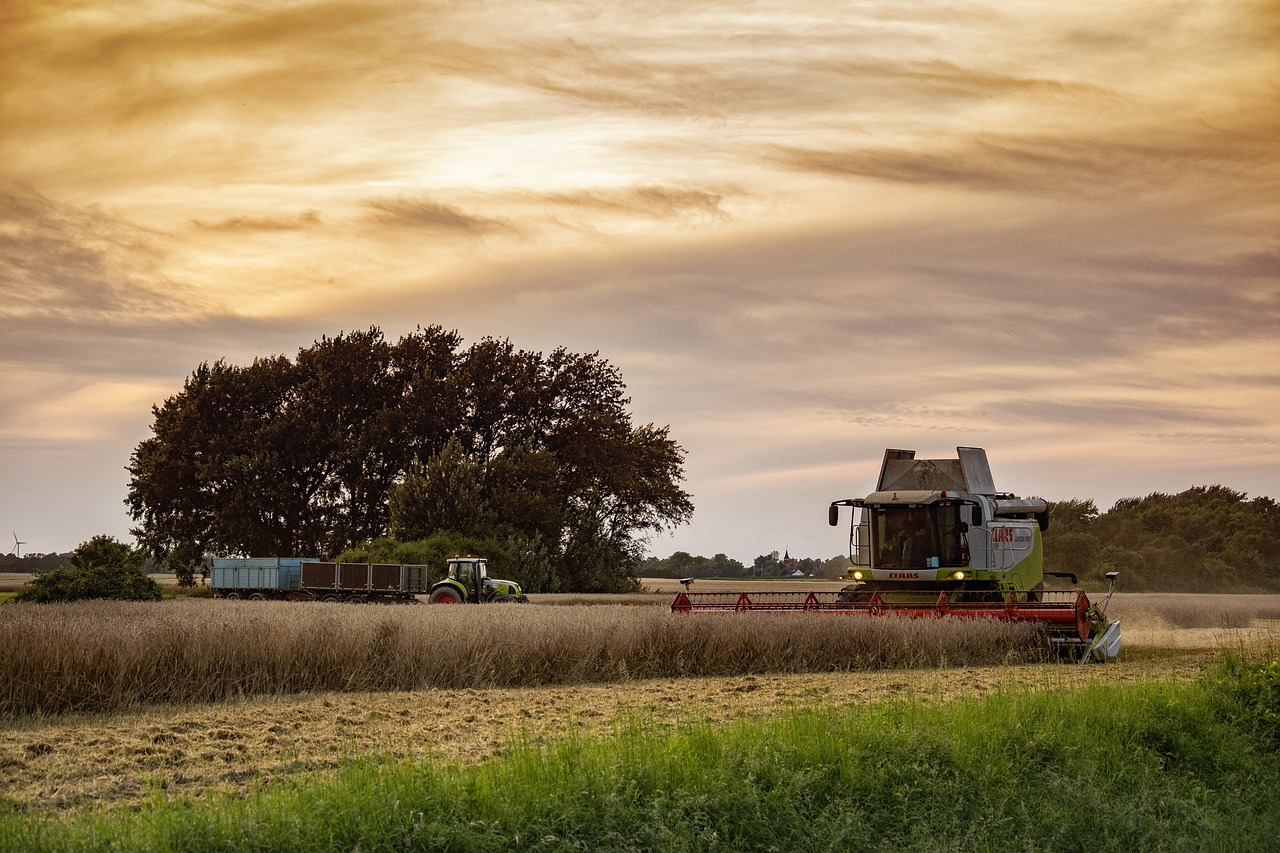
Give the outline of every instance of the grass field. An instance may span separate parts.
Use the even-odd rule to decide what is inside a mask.
[[[790,708],[724,722],[695,720],[672,726],[645,716],[617,722],[606,735],[571,733],[548,746],[522,735],[488,761],[460,764],[366,748],[329,774],[289,780],[255,779],[247,795],[210,794],[195,801],[153,780],[139,809],[95,811],[52,823],[37,816],[0,818],[0,848],[10,850],[596,850],[1093,850],[1268,850],[1280,820],[1280,775],[1274,741],[1239,697],[1207,680],[1185,683],[1162,681],[1033,691],[1013,689],[942,703],[902,700],[830,707]]]

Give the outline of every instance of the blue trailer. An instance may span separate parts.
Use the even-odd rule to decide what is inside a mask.
[[[428,567],[421,565],[325,562],[315,558],[287,557],[262,558],[216,558],[211,561],[211,584],[215,598],[234,600],[279,600],[366,603],[417,603],[416,595],[429,593]]]

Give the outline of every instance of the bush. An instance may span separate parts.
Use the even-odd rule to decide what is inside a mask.
[[[15,601],[35,603],[66,602],[93,599],[159,601],[162,597],[159,585],[145,573],[143,553],[109,536],[99,535],[80,545],[69,559],[73,568],[39,572],[15,597]]]

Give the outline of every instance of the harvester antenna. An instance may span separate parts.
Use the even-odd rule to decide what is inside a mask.
[[[685,578],[681,578],[679,582],[685,586],[686,591],[689,591],[692,583],[694,579],[693,577],[687,577]]]

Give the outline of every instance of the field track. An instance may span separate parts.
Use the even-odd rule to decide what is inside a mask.
[[[606,734],[614,724],[636,718],[661,727],[684,721],[785,714],[789,709],[869,703],[899,697],[942,702],[1004,690],[1060,689],[1093,683],[1196,679],[1227,648],[1252,656],[1275,656],[1280,646],[1280,596],[1174,596],[1118,594],[1112,610],[1124,623],[1125,647],[1120,660],[1104,666],[1053,664],[900,670],[869,672],[636,680],[620,684],[362,693],[321,693],[244,699],[233,702],[147,707],[120,713],[17,717],[0,723],[0,797],[32,813],[69,813],[90,805],[138,806],[159,789],[171,796],[249,790],[268,781],[334,771],[345,759],[371,755],[412,758],[434,756],[465,762],[484,760],[515,738],[541,742],[575,731]],[[670,603],[668,594],[652,595],[654,607]],[[639,596],[615,604],[643,603]]]

